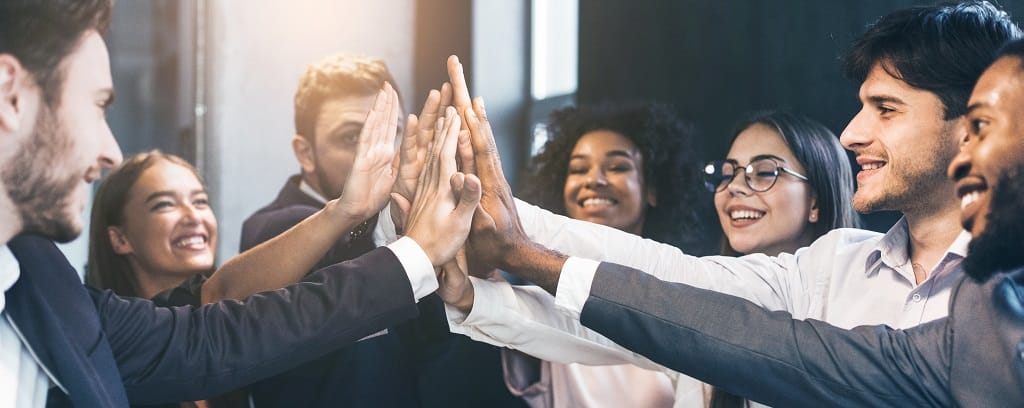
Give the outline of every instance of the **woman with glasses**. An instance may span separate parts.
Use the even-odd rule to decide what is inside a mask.
[[[835,135],[823,125],[808,118],[783,112],[768,111],[754,114],[736,125],[731,147],[725,159],[709,163],[703,168],[706,186],[715,190],[714,202],[723,231],[722,254],[737,256],[760,252],[774,257],[783,252],[793,252],[835,228],[859,227],[859,218],[852,208],[853,184],[852,170],[844,150]],[[708,393],[712,408],[742,407],[750,404],[736,396],[716,389]]]
[[[711,214],[711,199],[700,178],[699,163],[692,151],[691,130],[666,107],[654,105],[632,106],[570,107],[553,112],[548,127],[550,139],[533,161],[524,183],[523,199],[559,214],[608,226],[679,247],[688,253],[707,255],[718,251],[704,224]],[[582,407],[605,406],[667,407],[676,405],[671,378],[663,373],[629,365],[599,367],[541,361],[515,351],[505,350],[502,357],[509,389],[535,407]]]

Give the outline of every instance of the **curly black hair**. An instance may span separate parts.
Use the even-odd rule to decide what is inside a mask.
[[[712,220],[713,197],[703,185],[698,159],[693,149],[694,127],[681,120],[669,107],[658,104],[623,105],[607,105],[563,108],[552,113],[547,128],[550,138],[539,154],[532,158],[522,184],[522,198],[557,214],[566,215],[563,194],[571,152],[580,138],[585,134],[597,130],[607,130],[621,134],[633,142],[642,155],[643,179],[648,187],[653,187],[657,195],[657,206],[647,208],[642,233],[643,237],[673,245],[694,256],[717,253],[716,238],[707,236],[719,230],[708,226],[707,220]]]

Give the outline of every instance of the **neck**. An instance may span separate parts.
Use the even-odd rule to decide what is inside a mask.
[[[143,298],[150,299],[161,292],[174,288],[181,284],[183,279],[180,275],[165,273],[147,271],[134,262],[130,261],[133,264],[130,273],[134,274],[136,278],[135,296]]]
[[[0,194],[0,245],[6,245],[15,236],[21,232],[23,226],[21,218],[17,215],[18,211],[6,194]]]
[[[911,262],[920,265],[920,268],[914,268],[918,284],[927,278],[928,271],[934,268],[942,258],[949,247],[955,240],[962,230],[959,221],[960,210],[958,201],[952,200],[935,211],[919,212],[908,211],[904,213],[908,226],[909,241],[908,246],[908,251]]]

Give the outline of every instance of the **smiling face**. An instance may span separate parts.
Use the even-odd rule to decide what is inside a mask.
[[[47,106],[38,87],[23,85],[20,95],[12,95],[18,102],[18,110],[22,116],[20,142],[0,170],[5,190],[20,216],[23,231],[38,233],[58,241],[69,241],[80,235],[87,185],[99,178],[101,169],[112,167],[121,161],[121,152],[105,120],[105,109],[113,99],[113,91],[107,50],[100,35],[94,31],[88,31],[82,38],[77,48],[61,62],[64,78],[56,106]]]
[[[642,232],[646,207],[655,203],[653,191],[648,191],[644,186],[642,157],[636,146],[627,138],[616,132],[605,130],[596,130],[584,134],[576,144],[571,154],[563,194],[566,213],[569,217],[605,225],[638,235]]]
[[[124,208],[122,225],[108,228],[115,253],[126,257],[141,286],[145,289],[151,287],[145,281],[157,281],[176,282],[158,290],[169,289],[192,274],[208,272],[213,268],[217,234],[217,222],[208,201],[207,194],[202,184],[190,169],[161,159],[145,170],[131,188]]]
[[[985,231],[990,209],[991,193],[1000,177],[1024,162],[1024,149],[1020,148],[1024,133],[1024,83],[1022,79],[1021,60],[1015,57],[1005,57],[998,60],[981,76],[971,96],[966,117],[968,136],[959,153],[951,163],[948,170],[949,177],[956,182],[956,194],[961,202],[961,222],[964,228],[977,238]]]
[[[780,171],[774,186],[766,192],[753,192],[744,180],[746,173],[741,171],[725,189],[715,194],[715,206],[725,235],[733,249],[742,254],[763,253],[774,255],[783,252],[790,252],[811,242],[813,233],[810,218],[818,218],[810,186],[805,182],[787,173]],[[728,152],[727,158],[738,162],[741,167],[760,158],[772,158],[780,165],[800,174],[807,174],[776,130],[760,123],[751,126],[739,133]]]
[[[963,130],[959,120],[945,120],[943,104],[937,96],[929,92],[913,88],[891,75],[879,64],[873,68],[861,86],[859,96],[863,106],[842,133],[841,140],[843,146],[855,153],[861,169],[856,175],[858,187],[853,199],[854,209],[863,213],[885,210],[926,213],[941,208],[952,202],[952,183],[944,177],[943,169],[956,152]]]

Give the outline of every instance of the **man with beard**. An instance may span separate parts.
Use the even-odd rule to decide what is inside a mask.
[[[846,331],[816,320],[793,320],[788,312],[770,312],[739,298],[661,280],[633,269],[612,264],[600,264],[581,316],[583,324],[625,347],[663,365],[752,399],[779,406],[950,406],[983,407],[1020,406],[1024,403],[1024,148],[1024,40],[1016,40],[1004,49],[1001,56],[980,78],[967,106],[968,135],[947,171],[961,203],[961,224],[973,237],[964,265],[969,278],[962,279],[954,286],[949,316],[905,331],[882,326],[862,326]],[[667,307],[658,299],[674,299],[673,307]]]
[[[262,407],[319,407],[436,406],[440,407],[523,406],[503,385],[499,349],[449,332],[441,299],[431,294],[418,303],[420,317],[372,335],[351,346],[249,387],[254,403]],[[321,210],[331,198],[345,197],[346,183],[353,169],[360,134],[379,88],[386,83],[395,84],[393,77],[383,59],[359,55],[340,54],[330,56],[308,67],[300,79],[294,99],[294,121],[296,134],[291,139],[292,148],[300,167],[300,174],[289,177],[275,199],[246,219],[242,227],[240,251],[245,251],[277,236]],[[402,225],[402,219],[387,217],[365,219],[330,247],[309,274],[318,268],[356,258],[376,248],[372,232],[378,220],[388,225]],[[410,115],[405,141],[426,141],[451,100],[450,86],[430,93],[420,116]],[[241,282],[255,280],[252,271],[234,276],[218,273],[202,287],[207,301],[244,298],[255,292]],[[259,278],[265,291],[301,280],[303,275],[268,271]],[[403,205],[414,197],[416,179],[400,180],[395,183],[396,205]],[[417,167],[408,174],[418,174],[416,146],[406,142],[402,147],[402,164]],[[389,214],[397,216],[403,212],[397,208]]]
[[[221,302],[197,308],[160,308],[145,300],[118,297],[111,292],[86,288],[52,240],[67,241],[80,234],[86,186],[123,159],[105,119],[104,110],[114,99],[107,49],[100,34],[109,26],[111,0],[5,0],[0,3],[0,290],[0,406],[38,407],[53,406],[115,407],[202,399],[265,378],[417,315],[416,301],[437,288],[433,268],[451,260],[464,240],[481,190],[477,178],[455,172],[455,150],[459,121],[453,110],[444,123],[449,124],[426,163],[421,192],[439,199],[414,201],[405,238],[346,263],[331,265],[309,276],[303,283],[234,302]],[[393,165],[395,124],[386,113],[397,114],[397,95],[386,87],[380,91],[360,138],[372,168],[367,174],[396,179]],[[282,253],[277,244],[268,243],[256,253]],[[389,188],[376,197],[386,201]]]

